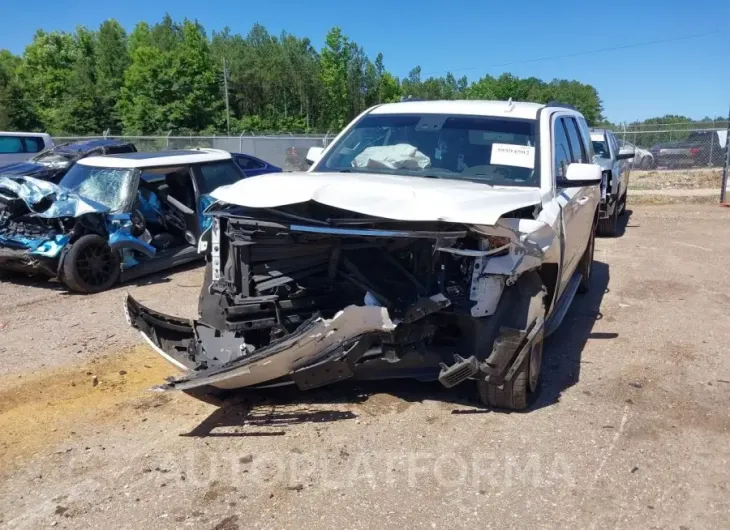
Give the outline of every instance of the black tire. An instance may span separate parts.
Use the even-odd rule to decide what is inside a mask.
[[[107,242],[103,237],[93,234],[87,234],[75,241],[64,258],[62,274],[62,280],[71,290],[82,293],[96,293],[108,289],[116,283],[120,274],[120,257],[118,253],[110,248]]]
[[[483,380],[478,380],[478,391],[481,402],[490,407],[501,409],[517,411],[524,410],[532,404],[539,393],[541,382],[543,340],[536,340],[530,347],[530,352],[526,357],[519,368],[510,381],[506,381],[501,385],[492,385]]]
[[[510,380],[504,382],[500,385],[491,384],[484,379],[477,379],[477,386],[479,397],[482,403],[493,408],[518,411],[528,408],[534,401],[539,392],[542,361],[542,332],[540,332],[530,346],[530,351]],[[538,275],[525,278],[524,284],[515,286],[519,288],[521,295],[512,305],[510,313],[513,317],[499,324],[520,329],[526,329],[531,322],[525,320],[530,315],[541,317],[545,317],[545,289]]]
[[[647,156],[645,156],[641,161],[639,165],[639,168],[643,170],[647,170],[652,169],[653,165],[653,161],[651,157]]]
[[[623,197],[620,202],[620,209],[619,214],[620,216],[624,216],[626,212],[628,190],[624,193]]]
[[[582,257],[579,265],[579,269],[582,276],[581,281],[578,288],[578,292],[582,294],[589,292],[595,249],[595,230],[591,230],[591,233],[588,245]]]
[[[597,232],[599,236],[608,237],[612,237],[616,236],[618,229],[618,214],[620,207],[620,203],[616,203],[613,213],[609,217],[605,219],[598,219]]]

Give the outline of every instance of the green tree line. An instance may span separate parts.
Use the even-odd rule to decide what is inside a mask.
[[[450,74],[422,79],[420,66],[415,68],[403,80],[386,70],[382,53],[371,59],[365,50],[336,27],[327,33],[322,50],[317,50],[310,40],[284,32],[277,37],[256,23],[245,36],[225,30],[208,35],[200,23],[186,19],[179,23],[168,16],[154,26],[140,21],[129,35],[116,20],[105,20],[95,32],[80,26],[74,33],[38,31],[20,56],[0,49],[0,130],[44,130],[56,135],[94,135],[108,129],[114,134],[224,134],[228,129],[224,86],[228,89],[231,133],[336,131],[371,105],[399,100],[405,96],[427,99],[495,99],[543,102],[557,100],[576,106],[592,124],[602,121],[602,103],[595,87],[573,80],[521,79],[508,73],[495,77],[488,75],[473,82]]]

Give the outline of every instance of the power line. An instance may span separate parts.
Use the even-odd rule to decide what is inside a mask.
[[[568,54],[542,57],[538,58],[514,61],[494,65],[485,67],[470,67],[453,70],[441,70],[424,73],[421,75],[426,76],[448,72],[454,73],[475,70],[487,70],[491,69],[550,60],[560,59],[626,49],[690,39],[703,37],[723,32],[721,30],[713,30],[713,31],[697,34],[686,35],[670,38],[623,45],[615,46],[592,50],[576,52]]]

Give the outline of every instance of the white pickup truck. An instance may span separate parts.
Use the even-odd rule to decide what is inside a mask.
[[[484,403],[495,408],[525,409],[539,390],[543,339],[560,324],[575,293],[589,289],[600,194],[601,168],[591,162],[593,154],[587,123],[580,113],[565,105],[485,101],[410,101],[373,107],[356,118],[325,150],[312,148],[307,156],[313,164],[307,172],[280,173],[249,178],[213,191],[212,225],[198,248],[207,254],[208,265],[199,305],[200,319],[192,321],[158,313],[127,296],[124,307],[128,320],[162,356],[185,373],[160,388],[181,390],[202,398],[220,390],[295,385],[304,390],[348,379],[412,378],[439,381],[448,388],[471,379]]]

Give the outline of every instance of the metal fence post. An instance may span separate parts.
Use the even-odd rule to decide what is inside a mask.
[[[730,112],[729,110],[728,119],[728,124],[727,124],[725,144],[726,154],[725,163],[723,169],[721,185],[720,202],[725,203],[727,183],[728,183],[728,169],[730,165]]]
[[[172,130],[169,130],[166,136],[166,147],[169,148],[169,139],[172,132]]]

